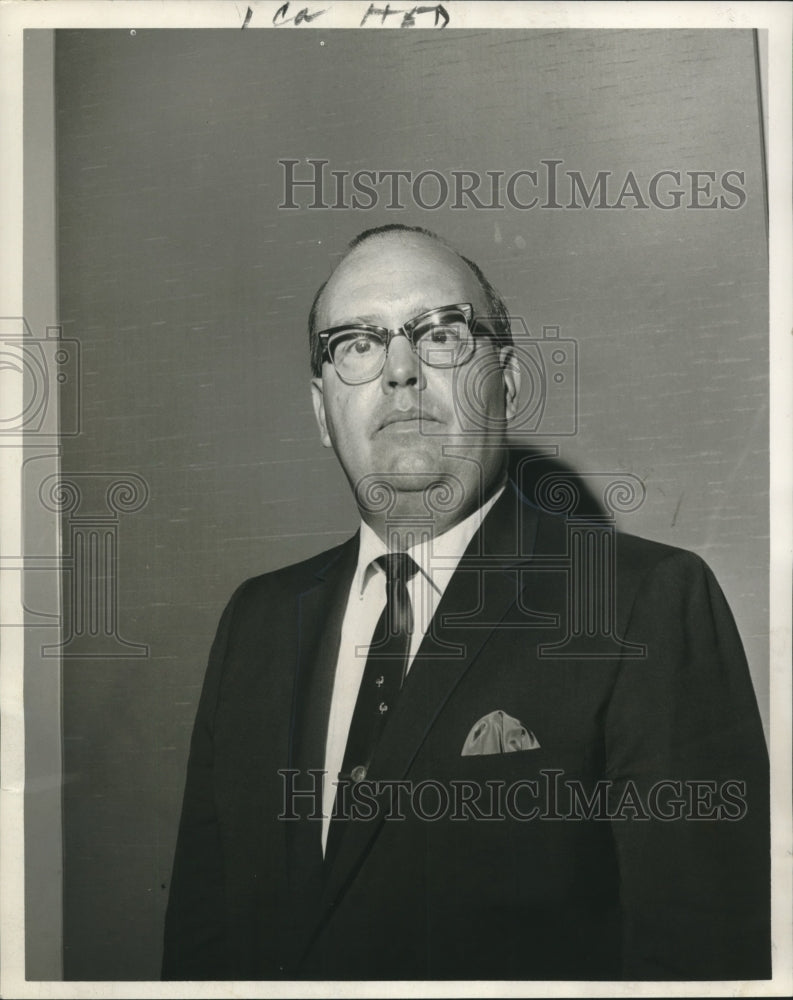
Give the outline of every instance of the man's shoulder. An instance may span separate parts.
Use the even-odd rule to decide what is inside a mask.
[[[720,599],[721,590],[713,572],[705,559],[694,551],[626,533],[617,533],[616,538],[616,582],[622,593],[633,591],[637,594],[643,593],[658,606],[677,607],[681,602],[686,605],[693,600],[708,600],[707,595]]]
[[[555,539],[550,545],[558,551],[563,551],[568,558],[572,558],[573,536],[577,534],[589,553],[589,557],[600,561],[605,558],[610,560],[620,582],[624,585],[640,585],[643,581],[659,574],[669,579],[683,581],[713,575],[707,563],[698,553],[683,547],[637,535],[617,528],[614,522],[596,518],[569,519],[554,513],[539,510],[538,517],[540,533]],[[584,542],[584,536],[588,536],[588,541]]]
[[[628,562],[635,562],[641,565],[652,565],[670,559],[701,561],[700,557],[690,550],[680,546],[655,540],[623,530],[614,519],[601,515],[566,515],[544,507],[521,495],[519,504],[531,515],[537,517],[539,534],[552,536],[558,545],[561,538],[569,538],[571,533],[584,533],[614,537],[617,543],[616,548],[619,555]]]
[[[704,565],[704,560],[694,551],[675,545],[650,539],[619,530],[615,532],[617,557],[627,567],[634,567],[639,570],[654,568],[663,564],[677,565],[682,568],[699,569]]]
[[[497,540],[508,551],[509,545],[517,545],[517,550],[524,556],[572,557],[574,547],[584,544],[590,552],[606,553],[615,560],[621,572],[640,574],[666,563],[697,570],[704,565],[702,558],[694,552],[682,547],[625,531],[615,518],[607,516],[600,511],[567,514],[541,503],[523,492],[512,482],[512,490],[506,490],[502,499],[493,509],[486,520]],[[500,535],[507,539],[506,543],[498,540]]]
[[[312,587],[315,583],[340,570],[351,555],[357,551],[357,533],[344,542],[305,559],[250,577],[241,583],[232,596],[232,603],[240,604],[252,601],[258,602],[265,596],[276,595],[285,596],[300,593]]]

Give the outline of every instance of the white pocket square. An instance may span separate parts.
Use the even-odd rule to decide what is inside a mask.
[[[533,733],[526,728],[520,721],[508,715],[502,710],[495,710],[484,716],[476,722],[468,734],[461,752],[461,756],[495,754],[540,748],[539,742]]]

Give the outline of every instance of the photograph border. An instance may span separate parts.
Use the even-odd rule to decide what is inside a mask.
[[[770,618],[770,753],[772,764],[772,896],[773,980],[741,985],[742,995],[787,995],[793,987],[792,903],[793,899],[791,792],[791,566],[793,562],[792,475],[793,323],[790,129],[791,113],[791,33],[793,5],[786,3],[458,3],[444,4],[452,16],[446,30],[481,28],[755,28],[767,31],[767,145],[770,283]],[[0,677],[2,798],[0,802],[0,995],[18,997],[130,997],[223,996],[232,991],[245,996],[360,996],[364,995],[467,996],[658,996],[658,985],[634,982],[409,983],[197,983],[186,986],[174,983],[29,981],[25,979],[25,890],[24,798],[27,756],[37,750],[26,743],[25,704],[32,691],[23,689],[23,664],[28,656],[22,589],[24,571],[22,470],[30,447],[20,434],[19,441],[7,437],[0,449],[0,612],[1,616]],[[0,218],[4,219],[0,258],[0,317],[26,316],[23,288],[27,256],[21,248],[32,240],[24,225],[23,138],[23,32],[30,29],[89,28],[162,29],[180,27],[226,30],[271,30],[280,2],[231,3],[226,0],[167,0],[157,5],[138,0],[32,3],[21,0],[0,0],[0,150],[4,181],[0,187]],[[398,17],[386,24],[360,23],[369,6],[366,1],[332,5],[323,18],[322,29],[398,30]],[[664,982],[662,992],[670,996],[704,996],[735,992],[738,984]],[[2,389],[7,409],[22,408],[24,385],[13,373],[2,372]],[[59,727],[60,692],[46,703]],[[43,293],[54,308],[56,292],[53,256],[52,283]],[[54,229],[55,203],[45,207]],[[307,23],[286,30],[318,30]],[[43,748],[46,754],[57,753],[54,741]],[[62,836],[57,825],[50,830],[56,842]],[[54,787],[51,802],[57,804],[61,791]]]

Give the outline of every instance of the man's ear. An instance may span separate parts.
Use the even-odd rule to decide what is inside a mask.
[[[499,356],[505,388],[505,413],[507,420],[512,420],[517,412],[521,382],[521,373],[514,346],[505,346],[500,349]]]
[[[328,430],[325,411],[323,386],[321,378],[312,378],[311,382],[312,398],[315,416],[320,433],[321,441],[325,448],[332,448],[332,442]]]

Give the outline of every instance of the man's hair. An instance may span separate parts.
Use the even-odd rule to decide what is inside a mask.
[[[369,239],[392,232],[421,234],[433,240],[455,253],[469,268],[477,279],[487,301],[488,313],[486,317],[479,317],[487,320],[493,332],[493,339],[498,348],[513,344],[508,311],[500,295],[476,263],[464,256],[439,235],[423,227],[400,224],[388,224],[382,226],[368,229],[360,233],[349,243],[341,260],[345,259],[351,251]],[[317,330],[317,317],[319,302],[327,284],[327,279],[318,289],[313,300],[308,319],[308,328],[312,375],[320,378],[322,367],[322,349]]]

